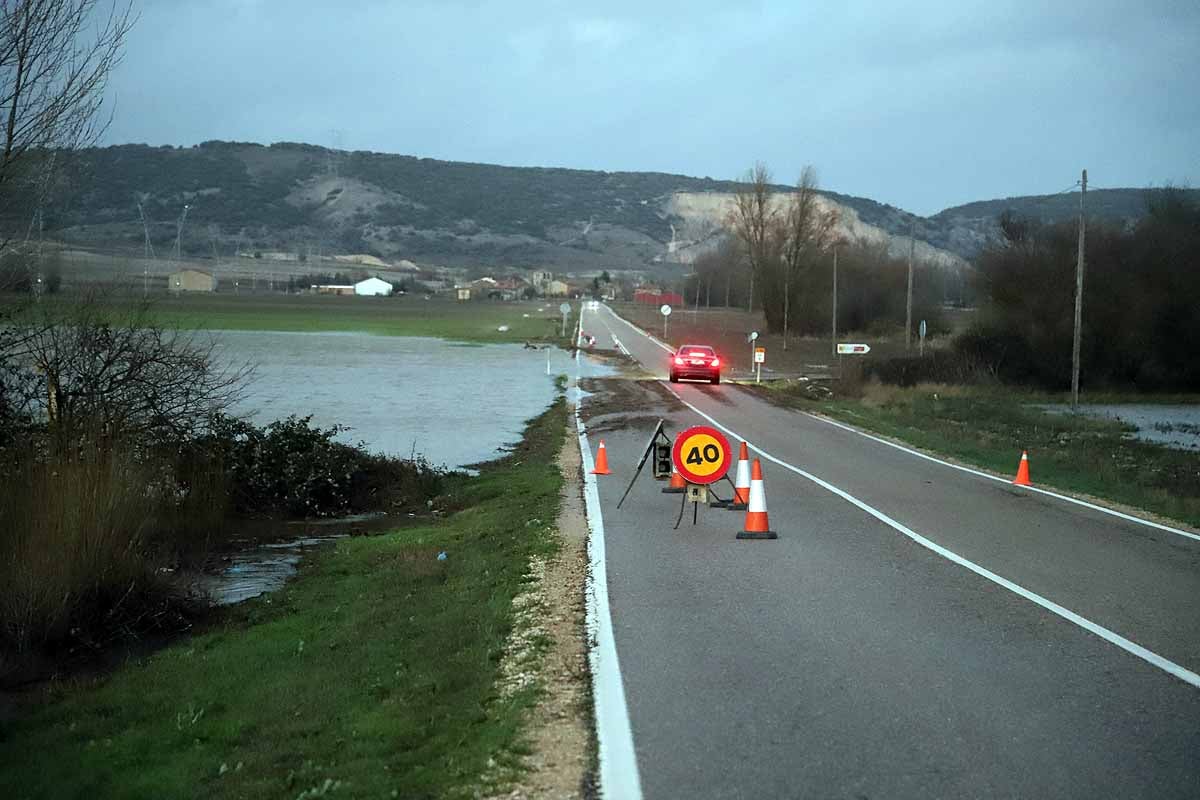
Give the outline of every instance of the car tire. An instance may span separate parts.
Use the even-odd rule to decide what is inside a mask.
[[[676,373],[672,372],[669,375],[669,381],[673,383],[678,383],[679,379]]]
[[[712,385],[716,385],[720,383],[721,379],[719,375],[716,375],[718,376],[714,376],[711,380]]]

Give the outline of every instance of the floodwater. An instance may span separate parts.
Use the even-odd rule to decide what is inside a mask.
[[[1121,404],[1103,405],[1080,405],[1079,411],[1087,416],[1120,421],[1136,428],[1135,438],[1184,450],[1200,450],[1200,405],[1166,404]],[[1043,409],[1057,413],[1070,413],[1069,405],[1042,405]]]
[[[325,428],[338,424],[352,428],[337,437],[348,443],[364,442],[369,450],[402,457],[421,455],[434,465],[458,468],[494,459],[505,446],[519,440],[526,421],[544,411],[555,397],[555,376],[562,374],[599,377],[615,373],[608,365],[584,355],[577,359],[559,348],[530,349],[520,345],[466,345],[428,338],[374,336],[369,334],[214,331],[220,357],[229,362],[255,364],[255,379],[235,413],[246,414],[259,426],[292,415],[313,417],[313,423]],[[304,536],[232,553],[217,573],[203,577],[201,589],[218,605],[233,604],[280,588],[294,573],[305,552],[347,534],[332,527],[327,536],[306,526]],[[334,527],[357,520],[328,520]]]
[[[223,331],[214,333],[224,359],[256,364],[255,380],[236,412],[249,414],[257,425],[292,415],[313,416],[313,423],[326,428],[336,423],[352,428],[338,437],[348,443],[365,442],[369,450],[396,456],[424,455],[434,465],[456,468],[493,459],[502,447],[519,440],[525,421],[543,412],[555,396],[554,375],[576,373],[576,359],[559,348],[529,349],[517,344],[469,345],[428,338],[378,336],[354,333],[300,333]],[[585,356],[578,361],[581,377],[612,375],[612,368]]]

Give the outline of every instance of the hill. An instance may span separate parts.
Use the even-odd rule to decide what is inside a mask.
[[[613,172],[464,163],[369,152],[344,152],[298,143],[260,144],[212,141],[191,147],[124,145],[84,150],[70,160],[44,218],[46,235],[74,245],[141,253],[144,247],[143,213],[153,248],[161,255],[179,246],[183,255],[223,257],[238,252],[289,254],[303,260],[310,254],[352,253],[450,266],[549,266],[562,272],[610,269],[669,270],[714,244],[735,182],[651,172]],[[896,253],[907,252],[909,231],[915,228],[920,257],[952,263],[973,256],[983,244],[1000,234],[994,218],[1006,208],[1052,220],[1074,214],[1071,195],[1006,199],[958,206],[925,219],[868,199],[824,191],[826,202],[840,210],[845,235],[877,243]],[[1095,192],[1097,213],[1136,217],[1140,190]],[[8,229],[23,236],[29,225],[27,216],[2,220]]]

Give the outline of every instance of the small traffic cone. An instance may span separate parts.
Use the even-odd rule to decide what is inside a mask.
[[[749,500],[743,531],[737,533],[736,539],[778,539],[777,533],[770,530],[765,498],[765,492],[761,465],[757,457],[752,464]]]
[[[670,479],[669,485],[661,490],[662,493],[667,493],[671,494],[678,493],[684,493],[687,489],[687,483],[679,472],[673,469]]]
[[[608,464],[605,444],[603,439],[601,439],[599,445],[596,456],[595,465],[591,473],[595,475],[606,475],[611,474]]]
[[[1027,451],[1023,451],[1019,464],[1017,474],[1013,482],[1014,485],[1028,486],[1032,485],[1030,480]]]
[[[734,494],[732,499],[726,507],[736,511],[745,511],[748,506],[751,486],[750,465],[748,457],[748,447],[745,441],[741,442],[734,486]]]

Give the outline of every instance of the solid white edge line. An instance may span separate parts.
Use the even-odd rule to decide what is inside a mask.
[[[863,431],[851,426],[817,414],[801,411],[804,415],[816,420],[858,435],[916,457],[986,479],[1015,486],[1010,480],[972,468],[952,463]],[[1200,541],[1200,535],[1131,515],[1069,496],[1034,486],[1022,486],[1017,488],[1034,492],[1136,523],[1195,540]]]
[[[598,756],[599,795],[616,800],[640,800],[642,793],[630,722],[611,618],[607,583],[605,537],[597,482],[591,471],[593,464],[586,428],[581,415],[582,396],[575,401],[575,417],[581,454],[586,516],[589,528],[586,626],[588,635],[588,660],[592,675],[593,699]]]
[[[855,427],[817,414],[801,411],[806,416],[933,463],[993,481],[1013,485],[1008,479],[944,460],[866,432]],[[1200,541],[1200,534],[1194,533],[1139,517],[1063,494],[1034,486],[1022,486],[1017,488],[1033,492],[1128,521],[1194,540]],[[611,314],[664,349],[669,349],[651,335],[644,332],[609,308]]]
[[[1187,669],[1088,619],[979,565],[924,537],[850,494],[827,482],[766,452],[761,448],[747,441],[748,447],[769,460],[807,479],[843,499],[942,557],[1028,600],[1185,682],[1200,689],[1200,675]],[[741,436],[675,393],[667,386],[680,401],[694,412],[728,434],[745,441]]]

